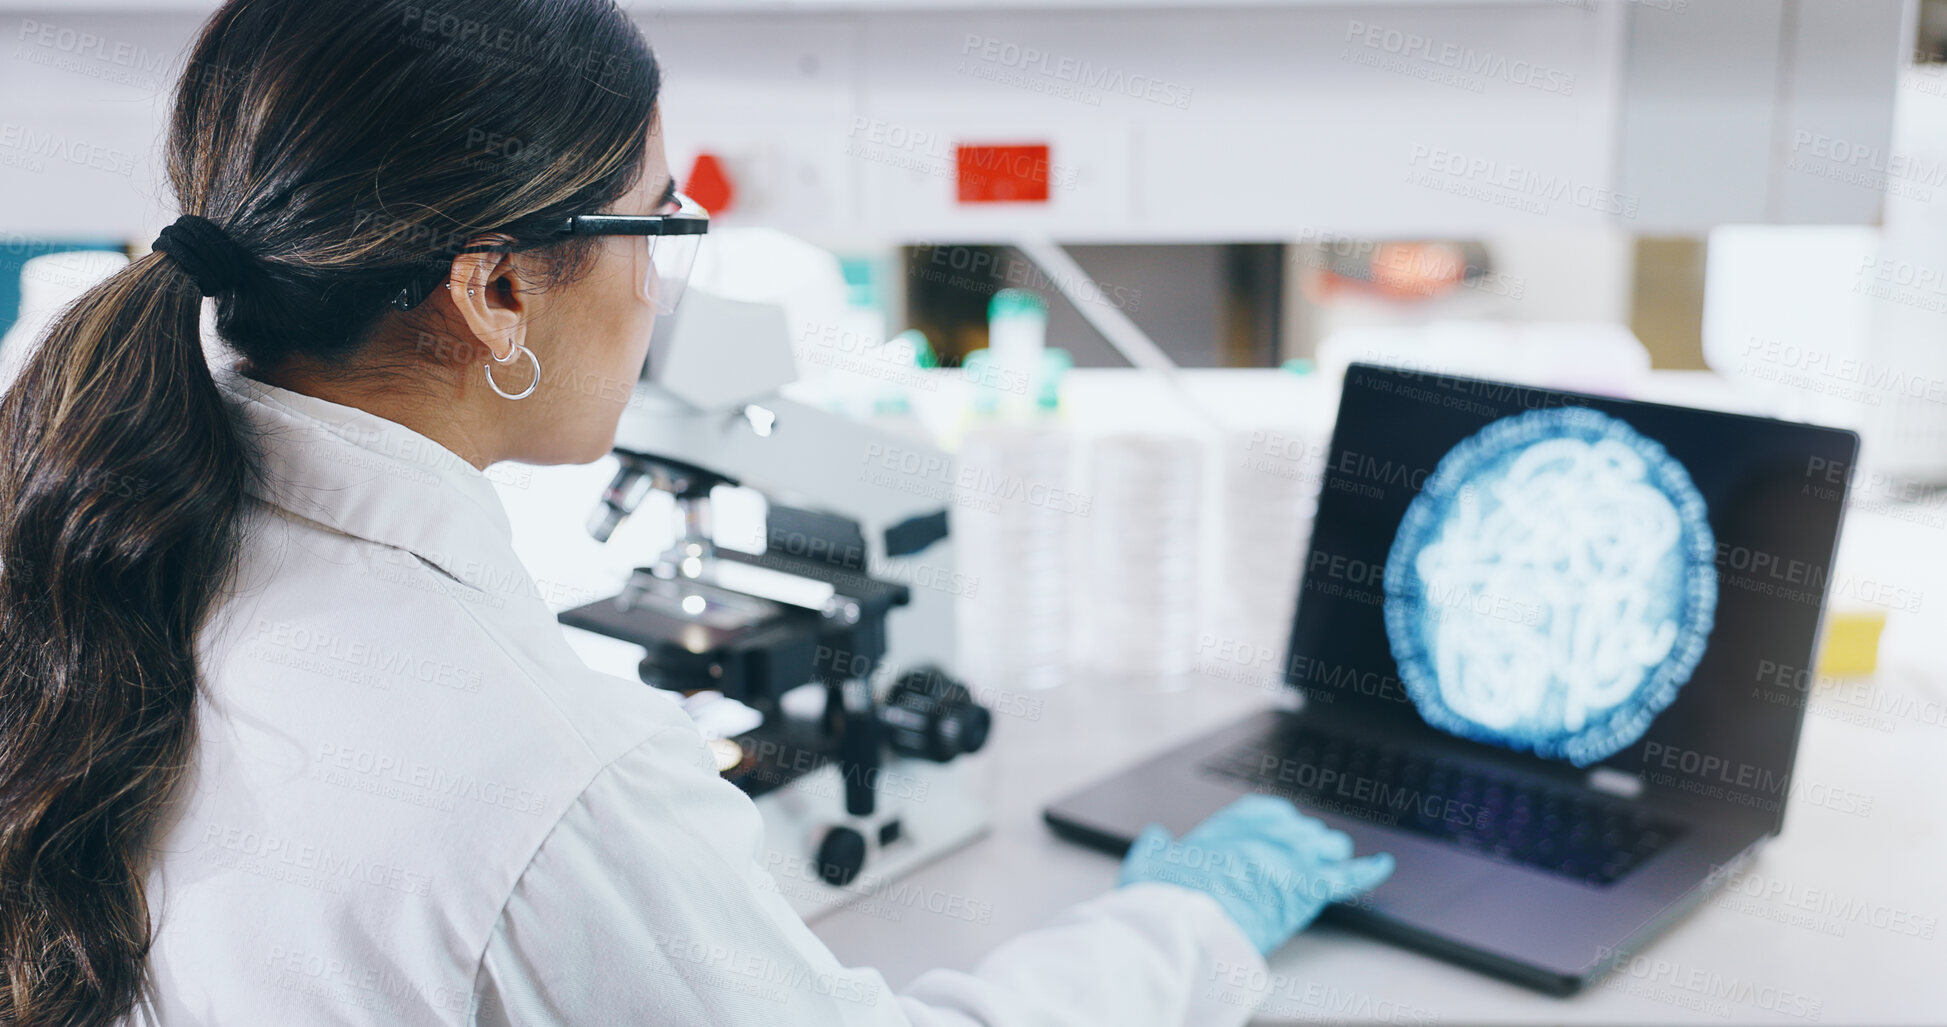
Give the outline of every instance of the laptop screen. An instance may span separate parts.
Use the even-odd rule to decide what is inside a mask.
[[[1285,674],[1311,706],[1390,722],[1400,730],[1432,731],[1566,767],[1604,766],[1777,822],[1782,812],[1849,477],[1858,447],[1853,433],[1785,422],[1361,365],[1349,368],[1322,487]]]

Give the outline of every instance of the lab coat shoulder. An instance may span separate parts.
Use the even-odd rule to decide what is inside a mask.
[[[151,892],[157,935],[150,962],[157,1023],[459,1024],[474,1006],[473,986],[488,937],[531,858],[608,765],[689,723],[674,701],[646,687],[592,671],[573,655],[544,606],[523,586],[461,581],[447,569],[412,553],[337,531],[275,506],[256,503],[246,518],[244,540],[226,596],[199,637],[202,701],[190,787],[159,845]]]
[[[270,504],[253,504],[229,601],[202,637],[206,677],[262,683],[264,661],[350,684],[344,691],[368,700],[386,692],[385,704],[402,710],[421,709],[442,723],[477,724],[484,738],[512,742],[507,754],[529,765],[569,765],[586,778],[657,732],[690,720],[669,694],[591,669],[572,650],[524,571],[510,555],[504,567],[471,567],[464,580],[421,555],[333,530]],[[510,713],[518,717],[518,735],[509,734]]]

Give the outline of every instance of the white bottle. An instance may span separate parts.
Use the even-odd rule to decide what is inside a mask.
[[[120,253],[98,250],[54,252],[33,258],[23,265],[20,283],[21,304],[18,318],[0,341],[0,393],[10,387],[50,325],[60,311],[98,284],[128,265],[128,258]]]
[[[997,413],[1004,421],[1033,417],[1039,412],[1038,401],[1042,386],[1048,315],[1046,304],[1038,295],[1023,290],[1007,289],[996,293],[989,306],[989,347],[994,388],[997,395]]]

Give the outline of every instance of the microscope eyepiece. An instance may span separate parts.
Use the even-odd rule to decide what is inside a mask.
[[[737,485],[737,480],[677,460],[617,449],[620,467],[604,493],[601,503],[588,521],[588,531],[598,541],[607,542],[621,521],[632,515],[651,490],[661,490],[698,511],[698,517],[707,520],[707,502],[713,488],[719,485]]]
[[[640,462],[624,455],[619,469],[604,493],[600,502],[591,515],[587,525],[590,535],[598,541],[606,543],[620,523],[634,512],[651,489],[651,469]]]

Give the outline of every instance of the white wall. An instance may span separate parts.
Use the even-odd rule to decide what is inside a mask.
[[[638,14],[669,69],[667,113],[678,162],[706,145],[733,159],[748,201],[740,216],[835,241],[987,240],[1041,232],[1071,241],[1279,240],[1333,232],[1373,237],[1518,232],[1588,226],[1671,229],[1737,219],[1866,221],[1877,217],[1878,197],[1775,173],[1793,129],[1811,124],[1867,143],[1884,133],[1893,75],[1897,0],[1740,0],[1734,3],[1548,0],[1494,3],[1311,3],[1002,9],[857,2],[811,12],[685,3]],[[0,0],[0,233],[143,235],[169,217],[156,166],[161,104],[206,1],[71,0],[58,12],[11,10]],[[1055,186],[1046,208],[963,208],[952,201],[956,142],[1052,142]],[[147,13],[99,13],[77,7],[147,7]]]
[[[119,14],[0,11],[0,244],[19,235],[64,238],[83,236],[132,237],[149,233],[171,219],[169,191],[161,171],[160,141],[168,99],[198,19],[190,14]]]

